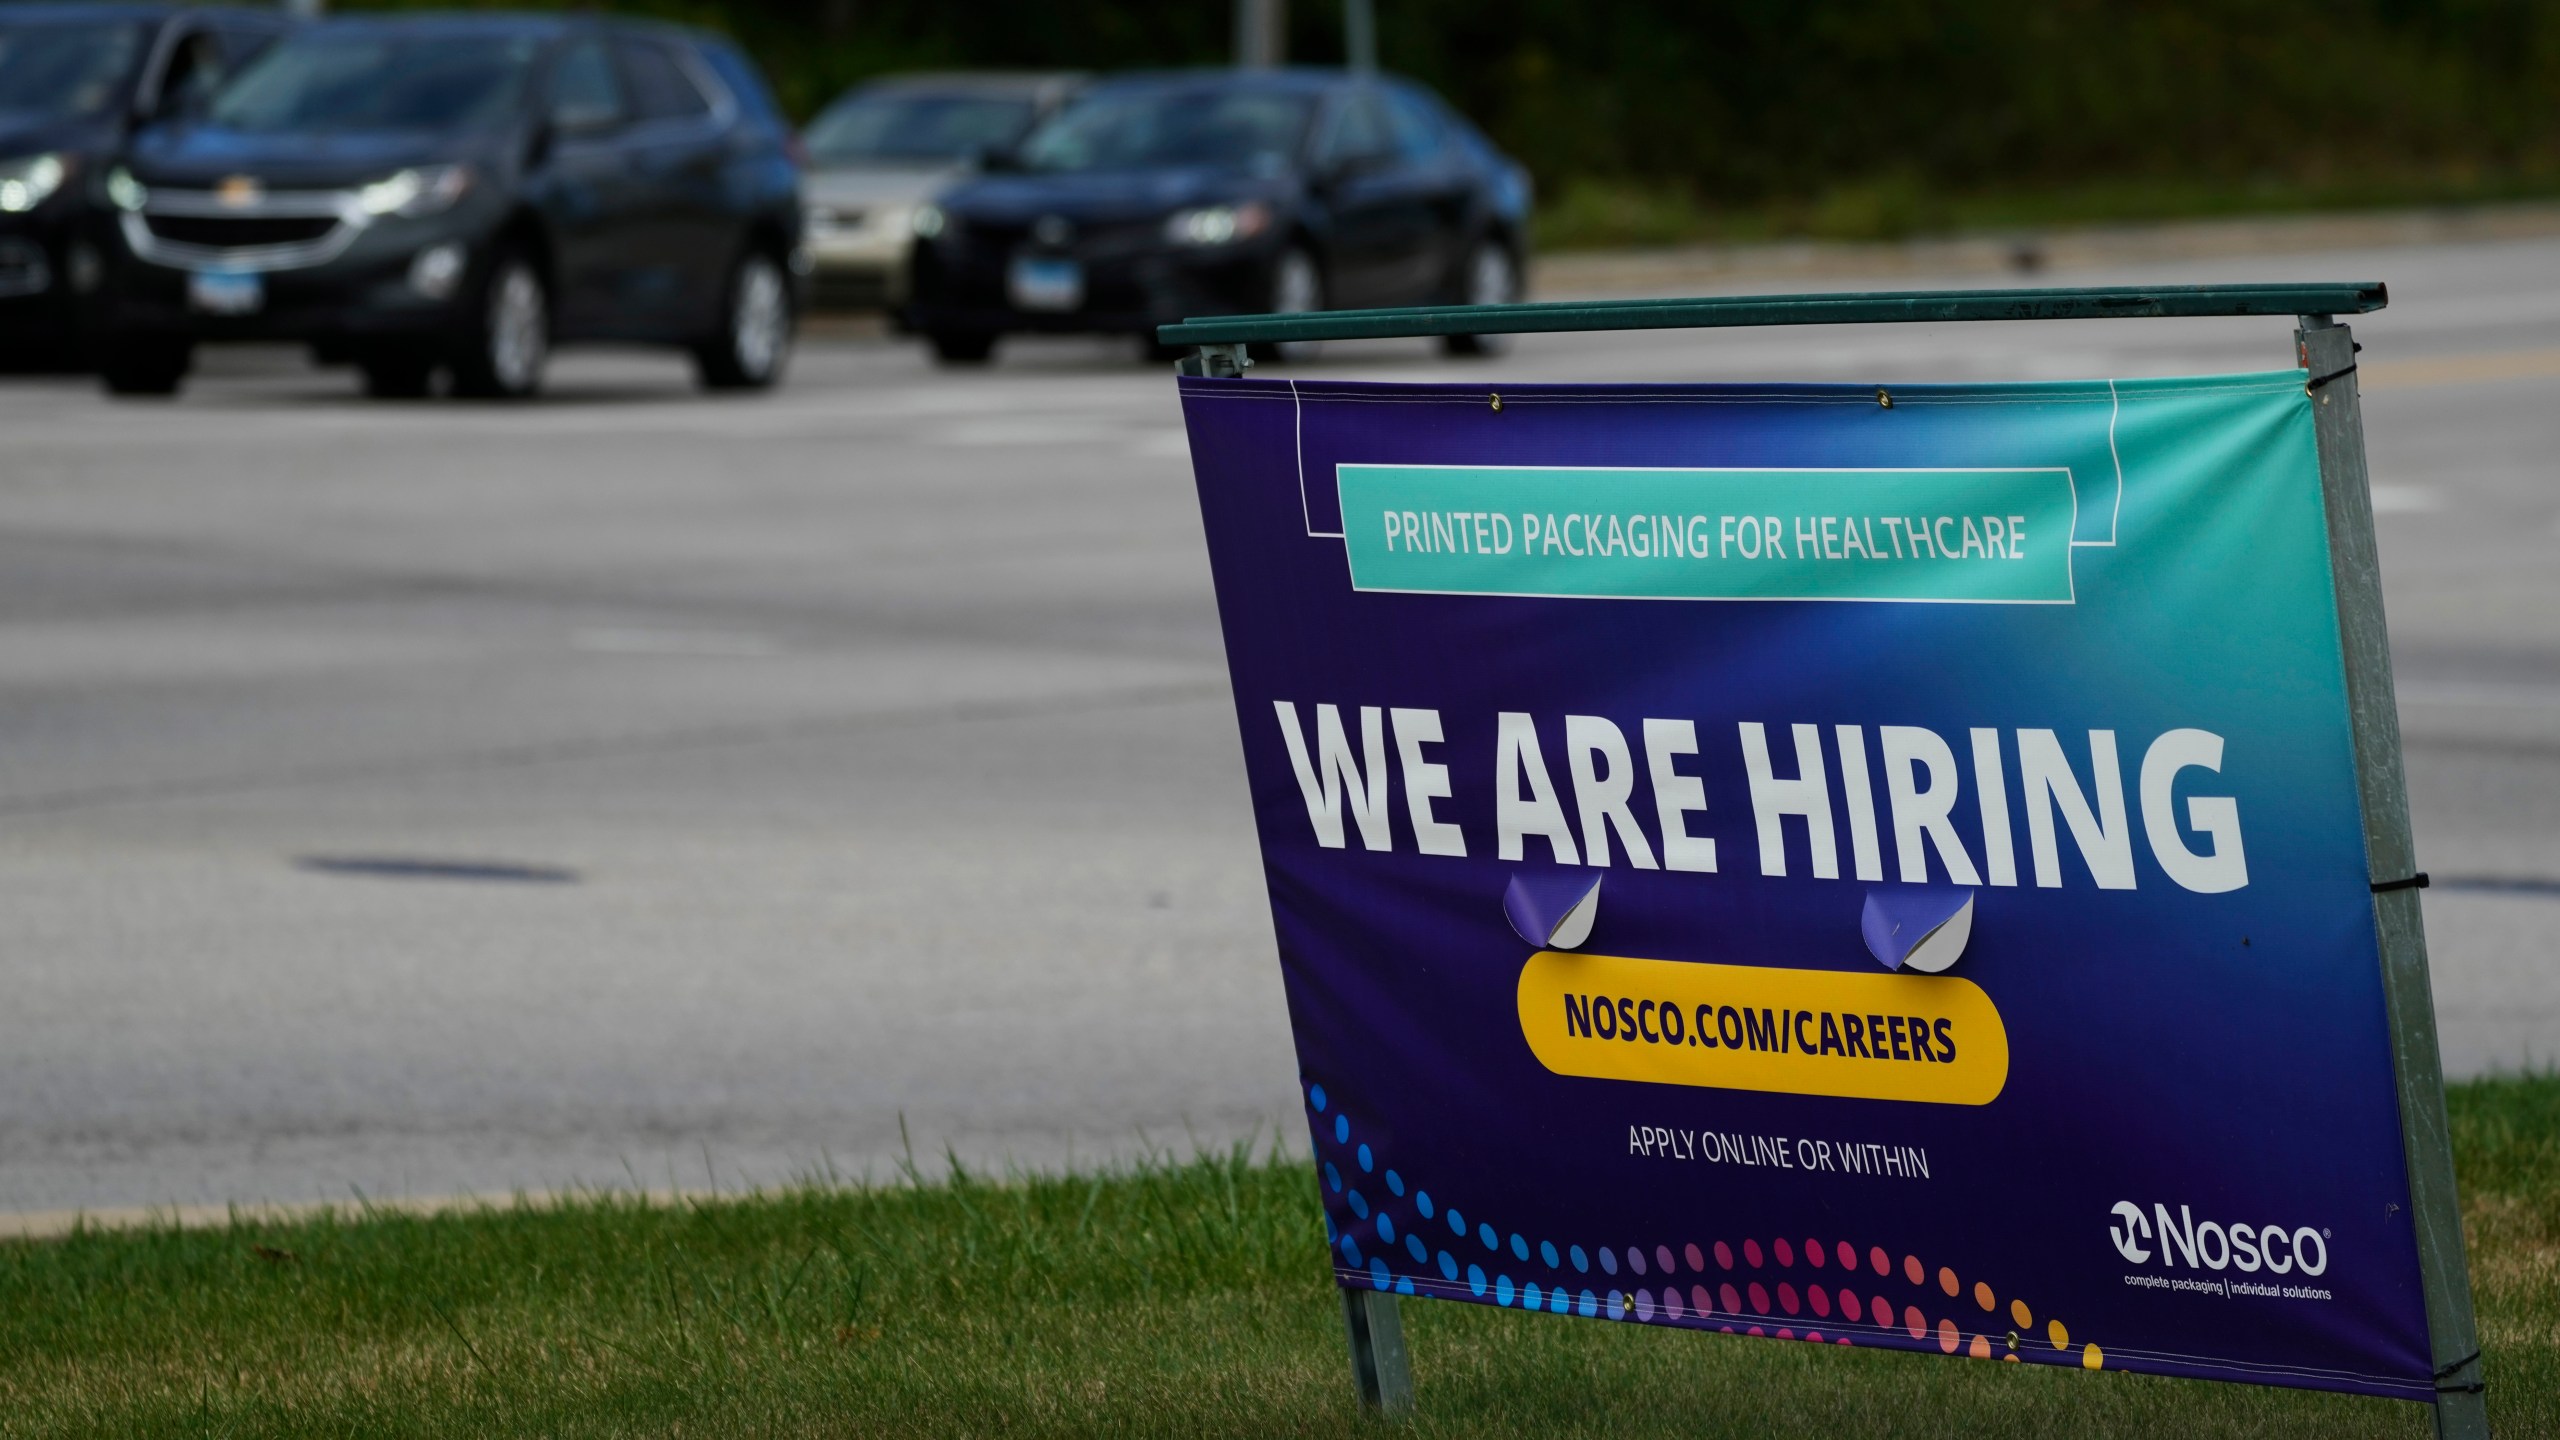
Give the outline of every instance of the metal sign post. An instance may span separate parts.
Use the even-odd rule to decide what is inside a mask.
[[[1285,63],[1286,21],[1286,0],[1234,0],[1234,48],[1236,66],[1248,69],[1274,67]]]
[[[1374,0],[1344,0],[1344,18],[1347,67],[1356,72],[1371,72],[1377,68],[1376,37]]]
[[[1162,344],[1194,347],[1178,368],[1184,376],[1218,380],[1245,374],[1248,348],[1294,341],[1806,324],[2231,316],[2292,316],[2311,409],[2368,878],[2427,1340],[2433,1356],[2435,1428],[2444,1437],[2487,1435],[2480,1351],[2470,1297],[2417,888],[2426,882],[2415,866],[2356,382],[2353,338],[2333,317],[2377,311],[2388,302],[2380,283],[1876,293],[1421,308],[1197,319],[1159,329]],[[1396,1304],[1381,1263],[1370,1262],[1380,1277],[1376,1290],[1345,1282],[1344,1303],[1355,1377],[1364,1403],[1387,1414],[1410,1407],[1412,1391]],[[2389,1393],[2423,1393],[2423,1381],[2401,1377]],[[1525,1263],[1527,1248],[1516,1234],[1511,1245]],[[2305,1384],[2269,1372],[2252,1378]],[[1581,1314],[1594,1313],[1585,1290]],[[1552,1308],[1565,1313],[1561,1289]]]
[[[1364,1407],[1388,1416],[1402,1416],[1412,1411],[1413,1389],[1396,1296],[1372,1290],[1343,1289],[1342,1294],[1355,1386]]]

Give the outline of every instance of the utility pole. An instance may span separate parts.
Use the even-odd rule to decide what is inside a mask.
[[[1344,0],[1345,51],[1348,68],[1357,73],[1373,72],[1377,67],[1377,53],[1374,0]]]
[[[1285,60],[1285,22],[1286,0],[1234,0],[1235,62],[1241,68],[1266,68],[1281,65]]]

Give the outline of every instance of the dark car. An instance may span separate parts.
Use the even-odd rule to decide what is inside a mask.
[[[1521,296],[1530,191],[1526,173],[1423,88],[1393,77],[1313,69],[1168,73],[1117,80],[1088,90],[978,178],[962,183],[917,215],[918,249],[908,321],[947,363],[983,362],[1003,333],[1022,331],[1150,332],[1160,323],[1191,316],[1449,302],[1501,303]],[[1450,337],[1452,353],[1482,352],[1483,337]]]
[[[136,125],[180,111],[291,27],[291,18],[275,11],[124,4],[0,4],[0,364],[60,366],[83,359],[82,314],[104,275],[101,257],[87,237],[104,174]]]
[[[569,17],[449,15],[336,21],[305,27],[240,70],[197,113],[142,130],[105,185],[114,214],[101,375],[117,393],[171,393],[199,342],[244,339],[309,341],[323,360],[353,361],[377,396],[423,395],[441,367],[459,393],[510,398],[537,390],[553,341],[605,340],[682,346],[709,387],[769,385],[786,359],[805,264],[792,137],[754,68],[727,43],[680,27]]]

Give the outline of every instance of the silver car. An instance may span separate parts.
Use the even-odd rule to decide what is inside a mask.
[[[808,167],[803,184],[806,244],[814,264],[814,298],[820,306],[895,309],[905,303],[920,214],[930,223],[929,201],[951,181],[969,173],[990,153],[1006,151],[1082,86],[1086,78],[1077,74],[947,73],[898,76],[868,82],[839,98],[805,128],[801,137]]]

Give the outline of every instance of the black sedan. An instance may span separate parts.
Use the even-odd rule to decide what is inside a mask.
[[[460,393],[515,398],[537,390],[554,340],[612,340],[689,349],[706,386],[735,389],[771,384],[787,354],[804,265],[791,135],[752,65],[722,40],[675,27],[572,17],[454,16],[333,21],[300,30],[237,73],[195,114],[143,130],[104,184],[112,208],[102,377],[118,393],[173,392],[199,342],[235,339],[306,340],[326,359],[353,361],[376,395],[423,395],[442,368]]]
[[[1423,88],[1393,77],[1314,70],[1184,72],[1122,79],[1089,90],[976,177],[917,213],[918,247],[908,321],[947,363],[984,362],[1003,333],[1025,331],[1150,332],[1161,323],[1190,316],[1433,303],[1502,303],[1521,297],[1530,193],[1526,173]],[[1485,337],[1450,337],[1452,353],[1482,352]]]
[[[178,112],[210,91],[224,75],[271,44],[294,23],[276,11],[129,4],[0,4],[0,364],[60,367],[85,358],[80,321],[103,276],[102,258],[85,237],[105,172],[134,126]]]

